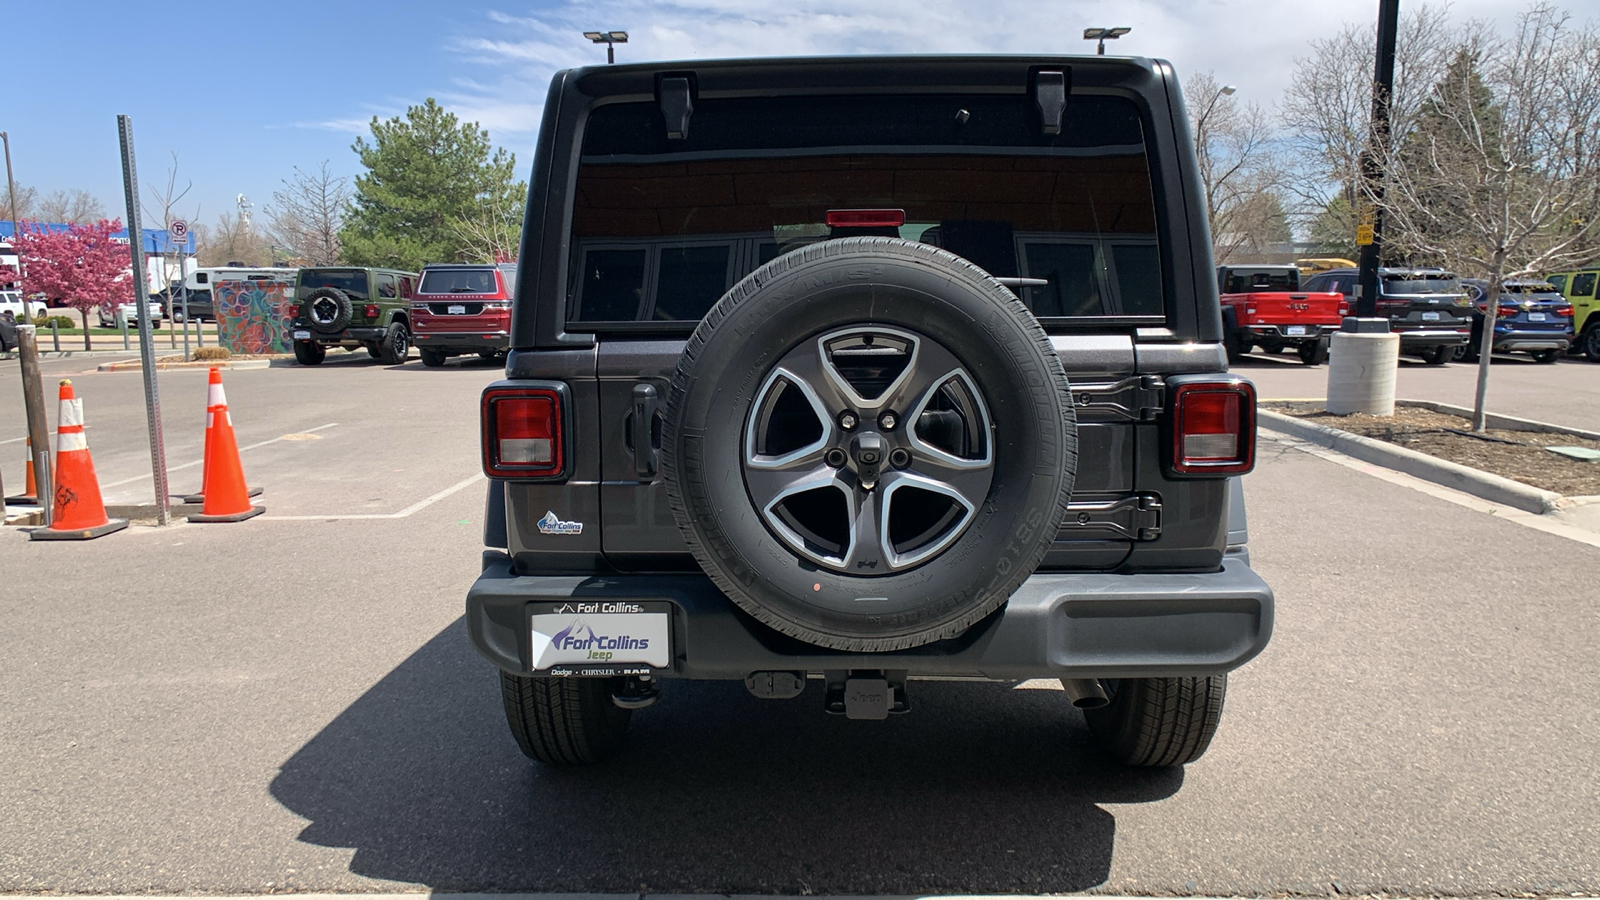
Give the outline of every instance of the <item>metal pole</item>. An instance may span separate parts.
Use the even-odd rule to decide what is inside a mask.
[[[53,347],[53,351],[57,353],[61,352],[60,344],[59,327],[53,315],[48,317],[52,335]]]
[[[119,320],[122,333],[125,351],[131,349],[130,344],[130,339],[128,328],[128,322],[126,316],[120,316]]]
[[[9,149],[9,135],[5,132],[0,132],[0,141],[3,139],[7,173],[9,203],[13,228],[12,235],[12,249],[16,252],[19,233],[16,194],[12,172],[12,167]],[[22,271],[24,263],[20,252],[17,257],[19,277]]]
[[[129,241],[138,325],[141,342],[141,359],[144,384],[158,526],[170,525],[168,473],[165,462],[164,439],[161,427],[160,407],[153,352],[146,271],[138,202],[136,169],[131,117],[119,114],[118,123],[130,236],[139,235],[137,239]]]
[[[1376,317],[1376,299],[1378,288],[1378,268],[1381,260],[1383,217],[1381,207],[1385,173],[1381,155],[1387,151],[1390,138],[1389,116],[1394,72],[1399,0],[1379,0],[1379,16],[1369,146],[1363,157],[1361,177],[1367,181],[1374,205],[1372,243],[1362,246],[1360,254],[1356,316],[1360,318]]]
[[[25,410],[35,474],[36,491],[44,517],[43,524],[48,525],[53,521],[54,496],[48,423],[46,418],[35,326],[27,325],[18,327],[18,339]]]

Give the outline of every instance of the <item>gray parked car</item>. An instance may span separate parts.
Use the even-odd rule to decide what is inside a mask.
[[[550,765],[598,761],[620,746],[632,711],[651,705],[679,678],[739,681],[757,698],[815,697],[825,711],[870,720],[910,710],[912,690],[951,680],[1059,679],[1106,751],[1128,765],[1183,765],[1206,751],[1220,720],[1228,673],[1259,653],[1273,629],[1273,592],[1249,566],[1241,477],[1255,460],[1255,394],[1250,382],[1228,373],[1201,186],[1176,78],[1166,62],[1088,57],[857,58],[622,65],[561,71],[552,82],[530,182],[506,375],[482,393],[482,445],[489,486],[482,572],[466,598],[468,633],[479,652],[500,669],[507,723],[524,753]]]

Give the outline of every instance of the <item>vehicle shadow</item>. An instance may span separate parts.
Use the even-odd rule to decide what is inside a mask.
[[[474,652],[458,619],[357,700],[281,766],[270,793],[289,810],[310,820],[299,839],[320,846],[354,848],[351,872],[448,891],[812,893],[1048,893],[1083,891],[1107,880],[1116,820],[1096,804],[1146,802],[1171,796],[1183,782],[1182,770],[1134,770],[1110,765],[1093,751],[1082,719],[1059,692],[983,684],[912,684],[913,713],[883,722],[852,722],[824,714],[818,683],[794,701],[753,699],[740,683],[669,683],[662,703],[635,714],[628,748],[606,764],[585,768],[545,768],[523,757],[506,730],[495,671]]]

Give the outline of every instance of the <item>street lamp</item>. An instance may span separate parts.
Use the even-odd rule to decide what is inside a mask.
[[[582,33],[595,44],[607,44],[607,58],[608,64],[614,64],[614,43],[628,43],[628,34],[624,31],[612,31],[607,32],[589,31]]]
[[[1088,40],[1098,40],[1097,55],[1105,55],[1105,41],[1109,39],[1117,39],[1131,31],[1131,27],[1112,27],[1110,28],[1086,28],[1083,33],[1083,39]]]

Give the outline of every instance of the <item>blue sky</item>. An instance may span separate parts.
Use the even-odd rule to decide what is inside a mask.
[[[1128,25],[1134,28],[1112,51],[1171,59],[1181,73],[1207,70],[1240,89],[1238,97],[1269,106],[1280,96],[1309,39],[1376,16],[1377,0],[1305,3],[1276,0],[726,0],[636,0],[424,3],[417,0],[291,0],[162,4],[69,0],[8,5],[6,52],[11,87],[0,110],[0,129],[10,133],[16,180],[41,192],[80,188],[97,196],[113,216],[125,216],[115,116],[132,115],[142,184],[163,183],[176,151],[179,182],[194,184],[180,211],[209,225],[247,194],[260,223],[292,168],[314,168],[326,159],[337,174],[353,175],[360,169],[349,144],[374,115],[391,116],[429,96],[489,129],[496,142],[517,154],[519,170],[529,167],[545,87],[558,68],[604,61],[604,54],[577,33],[587,29],[626,29],[632,41],[618,48],[619,61],[852,53],[969,52],[1093,52],[1079,36],[1085,25]],[[1504,0],[1459,0],[1450,7],[1460,20],[1509,14]],[[1570,0],[1562,5],[1581,20],[1600,15],[1600,0]]]

